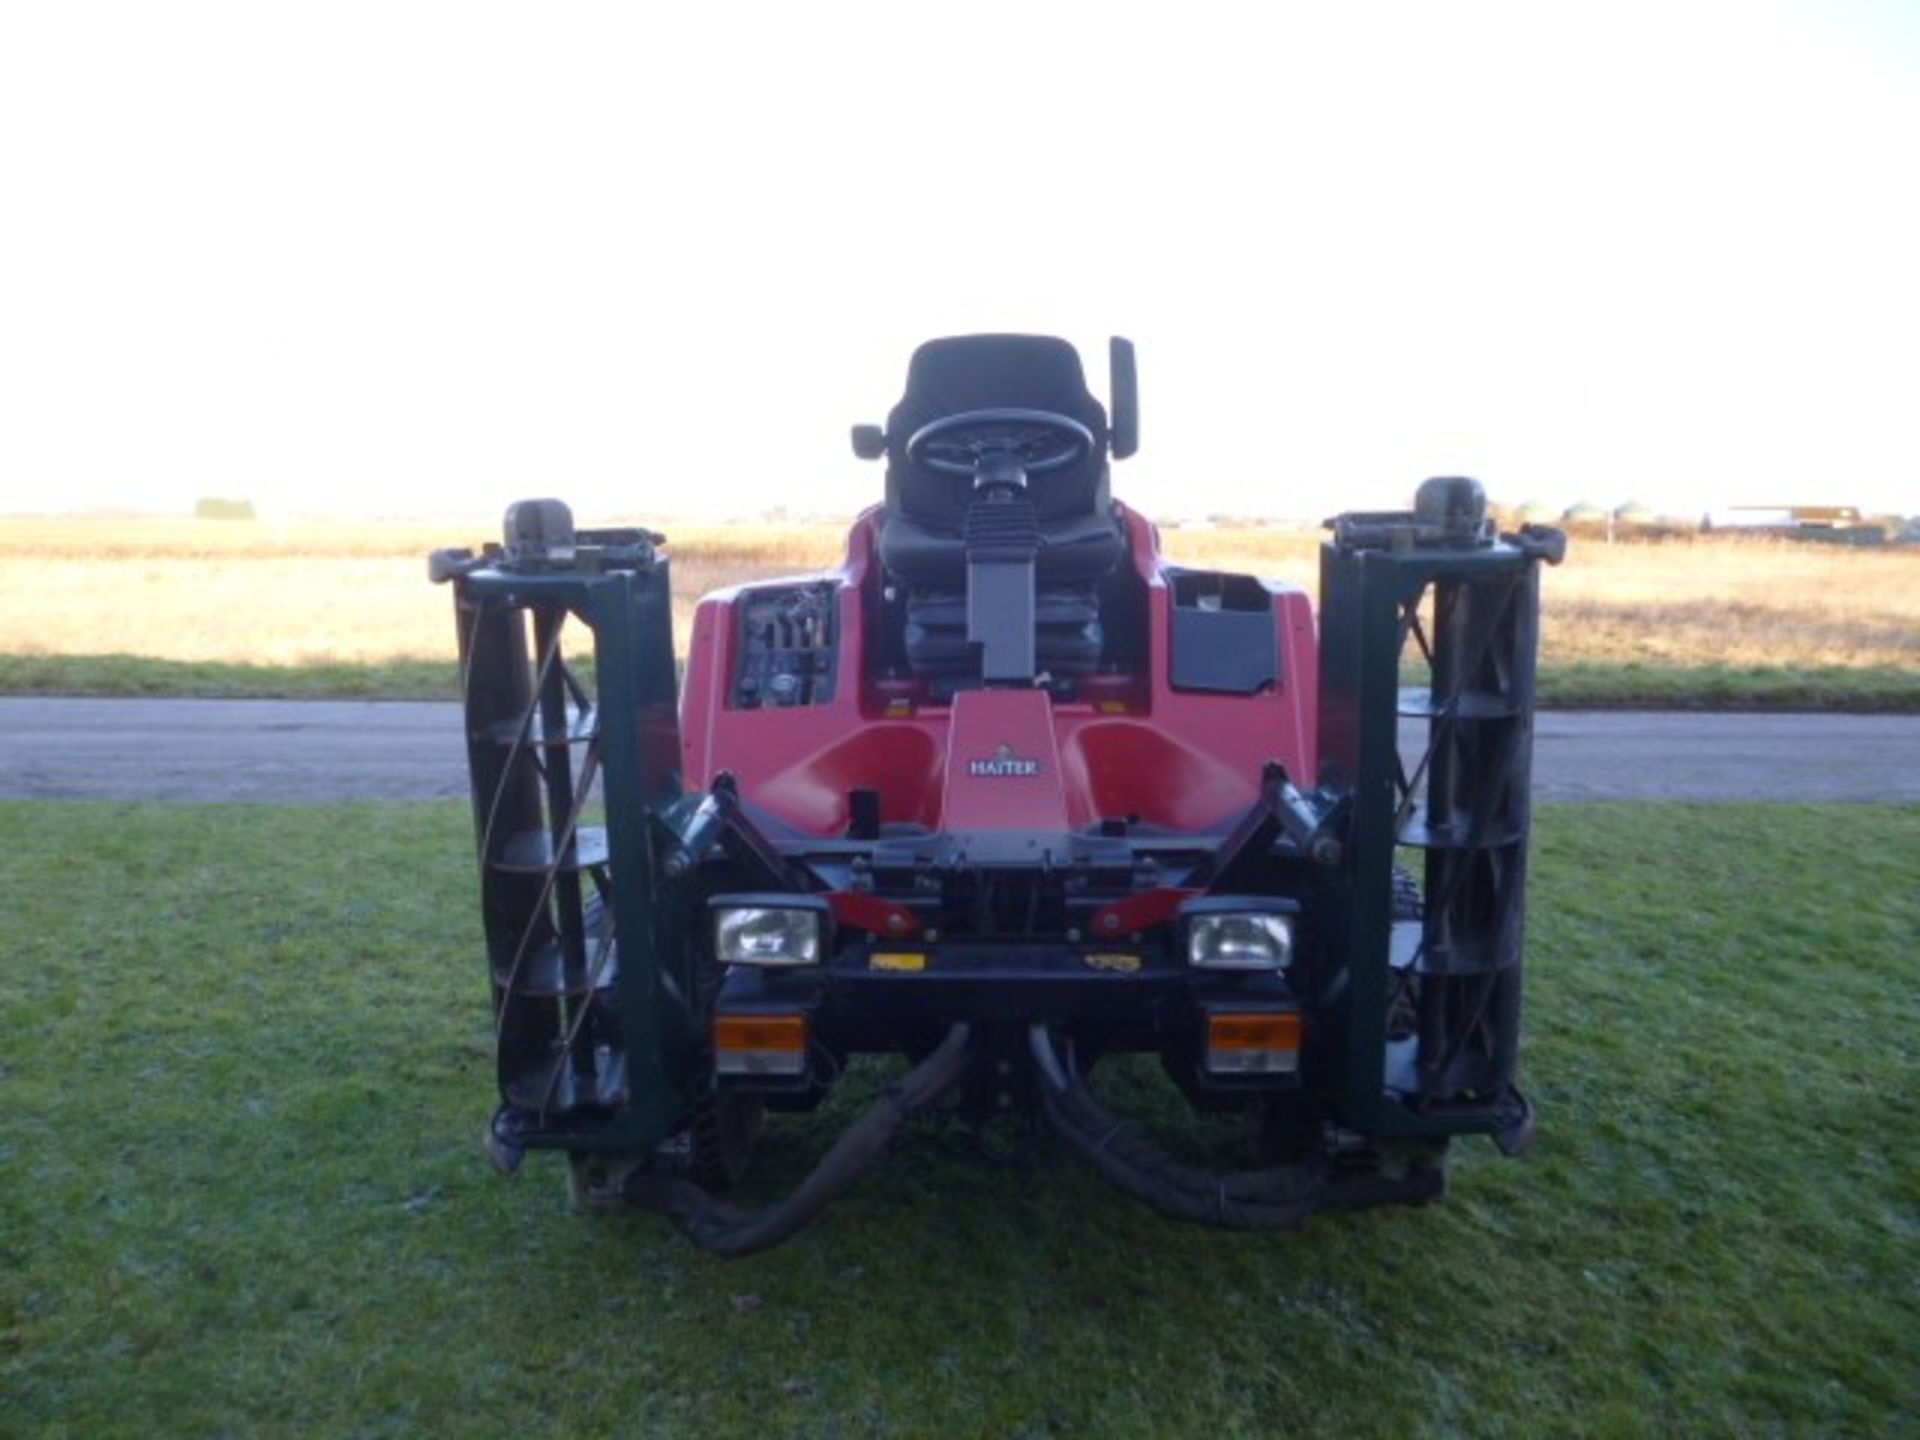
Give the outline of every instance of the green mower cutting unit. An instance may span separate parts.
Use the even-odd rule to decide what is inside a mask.
[[[1074,348],[1047,337],[986,335],[922,345],[886,424],[854,427],[855,454],[885,463],[884,499],[855,520],[838,568],[721,591],[700,601],[683,687],[677,685],[664,537],[642,530],[576,530],[564,504],[540,499],[510,508],[502,544],[434,553],[431,570],[455,595],[500,1091],[487,1142],[503,1169],[533,1150],[564,1151],[576,1203],[662,1210],[706,1249],[743,1254],[787,1238],[872,1163],[907,1114],[934,1105],[973,1125],[1041,1122],[1117,1187],[1180,1219],[1240,1227],[1289,1226],[1317,1210],[1436,1199],[1454,1137],[1485,1134],[1511,1152],[1530,1136],[1532,1115],[1517,1086],[1539,564],[1562,558],[1557,530],[1497,534],[1472,480],[1428,480],[1408,512],[1339,515],[1322,550],[1319,613],[1295,586],[1166,562],[1153,525],[1109,495],[1110,462],[1134,453],[1139,427],[1132,346],[1113,341],[1108,406],[1090,395]],[[858,1056],[902,1057],[907,1067],[786,1198],[748,1209],[718,1198],[743,1175],[767,1117],[816,1107]],[[1197,1110],[1246,1118],[1249,1167],[1218,1172],[1185,1164],[1108,1110],[1089,1083],[1103,1059],[1149,1053]]]

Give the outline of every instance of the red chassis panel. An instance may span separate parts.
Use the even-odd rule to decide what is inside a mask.
[[[1043,691],[971,690],[937,705],[869,678],[863,618],[878,609],[863,592],[881,584],[875,542],[884,512],[871,508],[854,523],[842,567],[824,577],[838,583],[839,655],[831,703],[781,708],[736,708],[728,704],[735,667],[737,588],[708,595],[697,607],[683,702],[684,773],[688,784],[705,787],[721,770],[733,772],[744,798],[810,834],[838,835],[848,824],[848,791],[859,787],[879,793],[881,819],[949,830],[1082,828],[1104,818],[1126,817],[1183,831],[1211,828],[1246,810],[1257,798],[1262,764],[1277,759],[1305,786],[1316,774],[1317,653],[1312,609],[1305,591],[1271,582],[1281,658],[1280,682],[1254,697],[1175,691],[1168,666],[1172,600],[1151,523],[1122,506],[1133,572],[1145,588],[1148,628],[1144,675],[1090,677],[1075,701],[1057,701]]]

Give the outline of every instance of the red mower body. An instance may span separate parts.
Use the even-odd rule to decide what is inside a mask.
[[[848,829],[850,792],[876,791],[880,822],[943,831],[1077,831],[1107,819],[1189,832],[1217,829],[1257,800],[1263,764],[1276,759],[1308,782],[1316,771],[1317,654],[1311,602],[1305,592],[1286,583],[1238,577],[1265,597],[1277,647],[1278,675],[1253,695],[1226,694],[1176,686],[1169,662],[1180,571],[1165,564],[1153,524],[1121,506],[1129,552],[1123,568],[1145,616],[1144,645],[1132,664],[1081,678],[1068,697],[1040,688],[941,692],[924,680],[870,661],[868,619],[884,613],[886,584],[875,554],[885,513],[876,506],[854,522],[843,564],[827,574],[724,590],[703,598],[696,613],[682,708],[685,783],[701,789],[731,771],[745,800],[797,830],[825,837]],[[831,700],[807,704],[743,703],[738,684],[750,596],[823,583],[832,586],[835,624]]]
[[[581,1204],[637,1202],[673,1215],[703,1247],[742,1255],[790,1236],[870,1162],[908,1112],[940,1102],[976,1129],[1015,1115],[1043,1122],[1108,1181],[1174,1218],[1257,1229],[1292,1224],[1317,1210],[1435,1199],[1453,1137],[1483,1133],[1516,1150],[1533,1124],[1516,1082],[1539,568],[1562,554],[1557,531],[1498,535],[1478,484],[1455,476],[1426,481],[1411,510],[1338,516],[1320,553],[1320,605],[1288,583],[1167,562],[1153,524],[1111,497],[1109,468],[1139,445],[1132,345],[1110,342],[1108,407],[1091,394],[1073,346],[1049,336],[987,335],[936,339],[917,349],[887,424],[854,426],[853,453],[884,464],[882,501],[855,519],[837,569],[739,586],[701,599],[678,696],[666,538],[641,530],[578,530],[560,501],[528,500],[508,511],[500,546],[435,554],[431,572],[454,583],[502,1100],[487,1131],[490,1151],[508,1169],[529,1149],[564,1149]],[[864,1056],[911,1062],[789,1197],[752,1212],[713,1198],[743,1175],[763,1116],[814,1109]],[[1244,1117],[1252,1170],[1199,1170],[1106,1110],[1087,1079],[1107,1058],[1147,1054],[1196,1111]],[[568,664],[569,639],[587,631],[595,649],[591,685]],[[1426,728],[1418,755],[1400,753],[1407,720]]]

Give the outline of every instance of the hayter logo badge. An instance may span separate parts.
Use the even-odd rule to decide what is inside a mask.
[[[997,748],[991,758],[976,758],[968,760],[968,774],[975,778],[1036,777],[1040,772],[1039,760],[1017,756],[1010,744],[1003,742]]]

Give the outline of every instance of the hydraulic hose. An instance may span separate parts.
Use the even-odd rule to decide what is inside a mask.
[[[1042,1103],[1048,1121],[1070,1148],[1112,1185],[1173,1219],[1239,1230],[1294,1228],[1317,1210],[1434,1199],[1443,1183],[1439,1172],[1415,1172],[1404,1178],[1365,1174],[1335,1177],[1324,1160],[1239,1172],[1211,1172],[1181,1162],[1106,1110],[1062,1063],[1044,1024],[1029,1028],[1030,1047],[1043,1080]]]
[[[970,1057],[970,1027],[955,1023],[939,1046],[923,1061],[886,1087],[880,1100],[847,1129],[803,1181],[786,1197],[754,1211],[723,1202],[693,1181],[677,1176],[639,1174],[628,1180],[625,1194],[635,1203],[670,1215],[696,1246],[725,1257],[745,1256],[781,1243],[811,1221],[875,1162],[906,1116],[937,1099],[963,1075]]]

